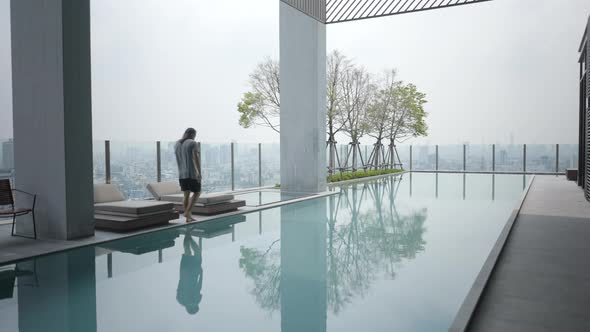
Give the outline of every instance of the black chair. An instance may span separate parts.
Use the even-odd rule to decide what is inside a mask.
[[[19,236],[27,238],[35,239],[37,238],[36,229],[35,215],[34,211],[36,202],[36,195],[20,190],[16,189],[12,189],[10,184],[10,180],[6,179],[2,179],[0,182],[0,206],[10,206],[10,209],[0,209],[0,216],[12,216],[13,221],[12,224],[12,236]],[[17,234],[14,232],[16,217],[27,215],[32,214],[34,236],[33,237],[21,234]],[[13,192],[21,193],[27,195],[33,199],[31,208],[24,208],[16,207]]]

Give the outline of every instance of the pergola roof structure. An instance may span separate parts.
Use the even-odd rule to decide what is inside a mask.
[[[327,5],[326,24],[336,23],[359,20],[415,12],[478,3],[492,0],[327,0]]]
[[[492,0],[281,0],[284,2],[323,23],[328,24],[338,23],[394,15],[465,5],[479,3]]]

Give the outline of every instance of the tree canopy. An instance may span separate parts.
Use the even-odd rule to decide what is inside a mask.
[[[387,137],[392,142],[402,142],[413,137],[426,136],[428,131],[426,121],[427,113],[424,108],[426,97],[415,85],[397,80],[397,72],[393,69],[386,71],[378,79],[363,67],[356,64],[340,52],[336,50],[329,54],[327,60],[326,115],[328,140],[334,140],[335,135],[340,132],[346,134],[353,143],[358,143],[360,138],[366,135],[373,137],[379,142]],[[266,58],[258,64],[249,77],[250,90],[245,92],[237,107],[240,116],[239,123],[242,127],[263,126],[268,127],[278,133],[280,132],[280,109],[279,62],[270,58]]]

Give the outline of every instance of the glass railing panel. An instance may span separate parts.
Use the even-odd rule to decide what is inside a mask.
[[[162,182],[171,181],[178,181],[178,168],[174,148],[176,141],[162,141],[160,146],[161,148],[161,178]]]
[[[94,183],[106,183],[106,175],[105,152],[105,141],[93,141],[93,179]]]
[[[212,144],[202,143],[201,145],[203,181],[202,188],[203,192],[218,192],[231,190],[231,144]]]
[[[463,145],[439,145],[438,163],[439,165],[438,169],[445,171],[461,171],[463,168]]]
[[[491,144],[467,144],[465,150],[466,148],[466,170],[474,172],[481,172],[492,171],[492,160],[493,148]]]
[[[526,148],[526,172],[555,172],[556,164],[556,145],[554,144],[549,145],[541,144],[527,144]]]
[[[0,140],[0,179],[11,179],[14,183],[14,141],[11,139],[7,139],[5,140]]]
[[[435,146],[425,145],[414,145],[412,149],[413,149],[412,154],[412,160],[413,170],[435,170],[436,164]]]
[[[396,147],[398,155],[402,164],[402,168],[408,170],[409,170],[410,166],[410,146],[408,145],[397,145]]]
[[[111,168],[111,183],[116,184],[127,199],[135,199],[152,198],[146,187],[148,183],[157,182],[157,169],[156,164],[157,160],[156,153],[156,142],[132,142],[110,141]]]
[[[375,147],[371,144],[362,144],[361,143],[360,148],[362,159],[362,166],[367,166],[369,162],[369,158],[374,148]],[[359,168],[363,168],[361,166],[361,160],[358,161],[359,167]]]
[[[495,157],[496,169],[497,172],[523,172],[523,145],[521,144],[508,145],[504,144],[497,144],[496,147],[496,153]]]
[[[559,172],[565,172],[567,168],[578,169],[579,153],[579,146],[576,144],[559,144]]]
[[[262,144],[262,157],[261,161],[262,167],[262,182],[263,186],[272,186],[276,185],[280,183],[280,144],[276,143],[272,143],[268,144]]]
[[[259,185],[259,174],[258,151],[258,144],[238,143],[234,143],[234,158],[235,180],[235,189],[244,189],[258,187]]]

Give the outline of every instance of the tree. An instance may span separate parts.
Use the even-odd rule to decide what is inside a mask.
[[[336,50],[329,54],[327,61],[327,109],[326,113],[328,142],[327,143],[329,150],[329,172],[331,175],[335,168],[335,164],[337,153],[336,142],[335,138],[336,134],[342,130],[344,126],[342,113],[343,109],[341,100],[343,95],[342,82],[342,77],[346,75],[351,68],[350,60]]]
[[[373,164],[376,170],[385,159],[385,152],[383,147],[382,140],[387,137],[390,124],[390,118],[395,114],[399,104],[400,95],[399,90],[402,82],[396,81],[396,72],[394,69],[385,72],[382,78],[378,83],[378,87],[371,104],[368,108],[367,117],[367,124],[369,129],[367,135],[376,139],[368,164]]]
[[[341,114],[343,109],[342,100],[343,90],[342,77],[347,75],[351,67],[350,61],[346,56],[342,55],[339,51],[335,50],[328,57],[327,64],[328,68],[327,79],[327,110],[326,114],[327,118],[327,133],[329,138],[333,138],[343,127],[342,118]]]
[[[279,72],[280,74],[279,62],[267,57],[264,61],[258,64],[253,72],[250,76],[249,83],[251,90],[245,93],[238,105],[238,112],[241,114],[239,123],[243,128],[248,128],[254,125],[259,125],[269,127],[278,133],[280,132],[279,126],[280,108],[280,89],[279,85],[280,79]],[[327,130],[328,137],[334,137],[342,128],[338,114],[341,110],[340,106],[340,99],[342,94],[340,81],[342,76],[350,67],[350,62],[346,56],[335,50],[327,57]]]
[[[249,83],[252,90],[244,93],[242,99],[238,104],[238,111],[241,115],[238,123],[244,128],[248,128],[254,125],[269,127],[276,132],[280,133],[280,98],[279,75],[279,63],[271,58],[266,58],[262,63],[258,64],[254,71],[250,76]]]
[[[402,142],[412,137],[426,136],[428,127],[425,121],[427,114],[424,109],[424,105],[427,101],[424,93],[418,91],[415,85],[411,84],[401,85],[392,93],[396,94],[397,101],[391,111],[387,133],[391,143]]]
[[[356,171],[358,152],[360,156],[360,140],[368,130],[367,111],[374,93],[375,88],[370,75],[364,67],[356,66],[351,66],[350,69],[343,73],[341,80],[342,97],[341,102],[342,111],[339,115],[343,124],[342,131],[350,137],[352,149],[352,170]],[[348,163],[348,155],[346,160]]]

